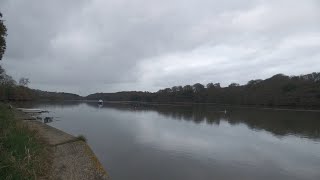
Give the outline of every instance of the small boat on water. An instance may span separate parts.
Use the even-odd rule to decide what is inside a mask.
[[[103,100],[100,99],[98,102],[98,104],[101,104],[99,105],[103,104]]]

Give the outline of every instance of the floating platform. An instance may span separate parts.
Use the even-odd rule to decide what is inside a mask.
[[[50,111],[40,109],[36,109],[22,108],[16,108],[19,110],[26,113],[47,113]]]

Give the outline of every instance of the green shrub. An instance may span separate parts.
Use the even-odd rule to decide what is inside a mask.
[[[49,152],[44,143],[37,137],[35,132],[29,130],[24,126],[22,122],[15,120],[13,112],[4,105],[0,105],[0,179],[37,179],[38,176],[44,177],[48,168],[48,156]]]

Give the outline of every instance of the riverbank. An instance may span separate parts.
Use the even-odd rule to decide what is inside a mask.
[[[28,115],[20,111],[13,109],[9,109],[4,105],[0,105],[1,115],[1,150],[0,179],[12,178],[13,179],[87,179],[109,179],[107,174],[102,166],[88,145],[84,142],[82,138],[78,138],[52,127],[37,121],[31,120],[25,120],[30,118]],[[9,133],[6,129],[9,127]]]
[[[22,121],[16,121],[15,116],[14,110],[5,105],[0,103],[0,179],[36,179],[42,177],[43,179],[48,178],[48,173],[50,169],[51,158],[52,160],[50,149],[42,138],[34,131],[29,130]]]

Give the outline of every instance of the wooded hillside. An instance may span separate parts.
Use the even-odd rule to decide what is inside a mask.
[[[252,80],[243,86],[236,83],[232,83],[227,87],[221,87],[219,83],[210,83],[205,86],[199,83],[193,85],[177,86],[160,90],[155,93],[131,91],[133,92],[101,93],[92,94],[86,97],[86,99],[93,100],[103,99],[109,101],[135,101],[176,103],[178,102],[201,103],[216,103],[223,104],[246,105],[284,106],[301,106],[314,107],[312,106],[320,107],[320,73],[311,73],[311,74],[296,76],[287,76],[282,74],[278,74],[264,80]]]

